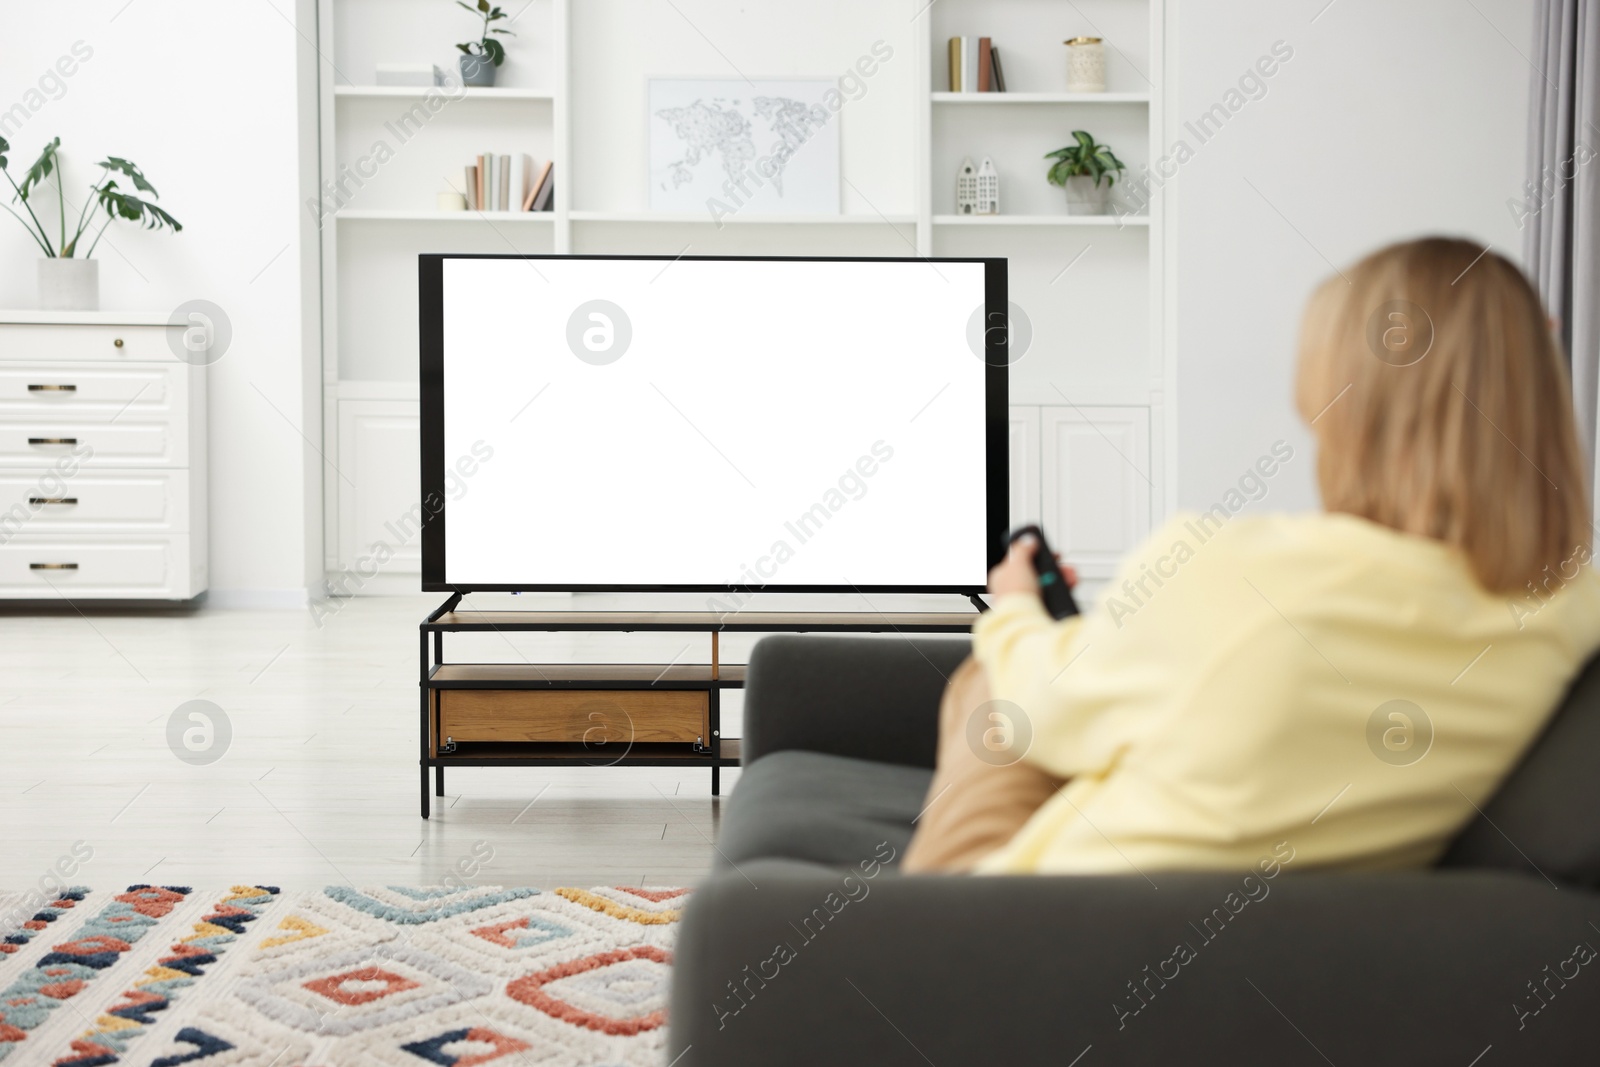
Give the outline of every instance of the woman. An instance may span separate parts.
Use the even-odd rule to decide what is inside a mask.
[[[1566,366],[1535,294],[1512,263],[1469,242],[1432,238],[1387,247],[1325,284],[1313,295],[1302,330],[1296,405],[1317,439],[1317,477],[1326,512],[1301,516],[1232,514],[1232,504],[1173,519],[1126,562],[1103,603],[1085,615],[1056,623],[1041,608],[1028,544],[1019,543],[989,575],[994,607],[974,625],[974,653],[946,691],[937,773],[904,866],[907,871],[1142,873],[1163,869],[1246,869],[1266,857],[1292,855],[1296,867],[1398,868],[1430,865],[1491,795],[1541,729],[1575,674],[1600,645],[1600,579],[1590,565],[1589,477],[1575,437]],[[1282,442],[1260,470],[1298,459]]]

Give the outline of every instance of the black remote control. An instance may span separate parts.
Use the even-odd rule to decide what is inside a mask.
[[[1038,525],[1027,525],[1016,530],[1008,537],[1008,546],[1023,536],[1031,535],[1035,539],[1036,545],[1033,562],[1038,578],[1040,595],[1047,612],[1055,619],[1062,619],[1079,614],[1079,609],[1068,583],[1056,560],[1054,554]]]

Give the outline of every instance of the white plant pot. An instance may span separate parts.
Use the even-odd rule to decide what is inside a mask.
[[[1103,181],[1098,186],[1092,176],[1074,176],[1066,179],[1065,188],[1067,199],[1067,210],[1069,215],[1104,215],[1109,213],[1111,185]]]
[[[81,311],[98,311],[98,261],[91,259],[63,258],[40,258],[38,262],[38,282],[40,306],[44,310]]]

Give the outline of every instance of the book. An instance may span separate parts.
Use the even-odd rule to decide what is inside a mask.
[[[542,211],[553,210],[553,189],[554,185],[553,168],[553,163],[546,164],[546,176],[533,202],[532,211]]]
[[[977,38],[972,37],[962,37],[962,76],[963,92],[977,92],[978,58]]]
[[[1005,80],[998,47],[991,47],[991,60],[994,88],[998,92],[1006,92]]]
[[[504,154],[498,157],[499,165],[499,174],[497,184],[497,190],[496,211],[510,211],[511,157]]]
[[[492,153],[485,153],[485,190],[484,211],[494,211],[498,200],[498,157]]]
[[[477,164],[475,168],[475,187],[474,210],[482,211],[485,203],[485,181],[486,175],[485,158],[481,153],[477,158]]]
[[[534,206],[537,198],[547,183],[552,170],[553,162],[546,162],[540,170],[524,199],[522,207],[522,211],[532,211],[538,209]]]
[[[474,211],[479,210],[480,201],[479,196],[479,168],[475,165],[469,165],[465,167],[466,197],[468,209]]]
[[[517,201],[520,210],[525,212],[528,208],[534,175],[532,157],[526,153],[522,153],[522,170],[521,193]]]
[[[949,70],[948,74],[949,92],[961,92],[961,37],[951,37],[948,42],[948,56]]]
[[[978,40],[978,77],[977,92],[992,92],[992,73],[991,38],[981,36]]]

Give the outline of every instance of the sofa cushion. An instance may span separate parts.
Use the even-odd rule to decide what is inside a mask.
[[[949,676],[970,652],[969,639],[916,636],[852,636],[776,634],[763,638],[751,652],[746,686],[743,758],[748,767],[773,752],[796,749],[930,768],[935,764],[940,702]]]
[[[1600,657],[1595,657],[1578,676],[1548,726],[1498,792],[1453,843],[1441,863],[1446,866],[1508,868],[1591,887],[1600,887],[1600,776],[1594,769],[1600,754]]]
[[[931,770],[800,750],[784,750],[767,755],[745,768],[728,802],[717,841],[718,864],[724,868],[760,858],[793,859],[834,866],[857,867],[862,861],[885,858],[878,852],[886,841],[896,857],[903,856],[932,778]]]

